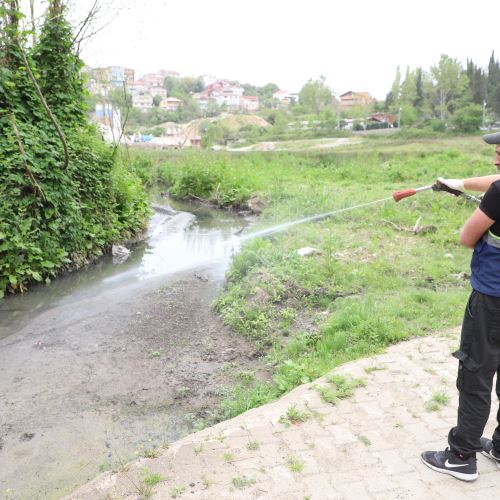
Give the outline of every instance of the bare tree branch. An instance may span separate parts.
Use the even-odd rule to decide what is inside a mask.
[[[85,19],[81,23],[77,32],[72,41],[72,45],[75,46],[75,44],[79,47],[79,37],[84,34],[88,26],[92,21],[100,9],[98,1],[100,0],[95,0],[93,5],[89,11]]]

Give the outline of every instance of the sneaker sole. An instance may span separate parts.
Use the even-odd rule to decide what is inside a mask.
[[[421,457],[422,462],[431,469],[438,472],[450,475],[460,480],[468,482],[475,481],[478,477],[478,473],[472,474],[466,474],[446,469],[439,468],[427,462]]]
[[[493,456],[487,452],[486,451],[482,451],[481,454],[489,459],[495,463],[498,469],[500,469],[500,460]]]

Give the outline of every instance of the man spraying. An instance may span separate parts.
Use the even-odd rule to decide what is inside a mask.
[[[432,469],[465,481],[472,481],[478,478],[476,453],[481,452],[500,466],[500,407],[497,415],[498,425],[491,439],[482,436],[490,413],[493,378],[497,373],[496,393],[500,399],[500,213],[500,174],[459,180],[438,178],[439,182],[456,191],[468,190],[486,192],[479,206],[464,224],[460,233],[460,243],[474,250],[471,263],[471,285],[473,289],[466,307],[461,333],[460,348],[452,355],[459,360],[457,383],[459,398],[457,425],[450,430],[448,436],[449,447],[442,451],[426,451],[421,454],[422,462]],[[486,143],[496,145],[495,167],[500,170],[500,132],[483,136]]]

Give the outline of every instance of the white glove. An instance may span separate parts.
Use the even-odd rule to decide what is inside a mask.
[[[440,183],[445,185],[450,188],[457,191],[464,192],[465,190],[464,185],[464,181],[461,179],[445,179],[441,177],[437,177],[439,178],[437,179]]]

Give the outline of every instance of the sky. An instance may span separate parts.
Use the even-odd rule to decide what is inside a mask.
[[[325,76],[327,84],[338,96],[350,90],[369,92],[382,101],[390,90],[398,65],[404,77],[407,68],[428,70],[439,62],[440,54],[446,54],[464,64],[469,59],[485,68],[494,49],[496,60],[500,58],[500,2],[496,0],[480,0],[462,2],[446,0],[378,0],[335,1],[330,0],[255,0],[251,2],[235,0],[99,0],[102,10],[96,26],[108,25],[88,41],[81,52],[84,62],[92,67],[114,65],[132,67],[140,74],[162,69],[179,71],[183,77],[206,74],[261,86],[271,81],[284,90],[297,91],[310,79]],[[71,17],[74,22],[81,21],[95,0],[70,0]]]

